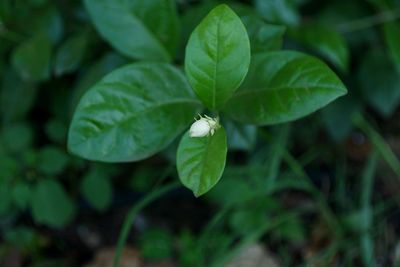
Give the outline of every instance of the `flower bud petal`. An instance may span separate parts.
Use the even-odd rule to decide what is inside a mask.
[[[208,122],[205,119],[201,119],[196,121],[191,125],[189,132],[190,137],[203,137],[208,135],[211,129],[211,128]]]

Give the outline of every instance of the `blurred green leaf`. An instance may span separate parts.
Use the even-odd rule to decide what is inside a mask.
[[[384,117],[388,117],[394,112],[398,105],[400,100],[400,77],[393,64],[389,60],[385,53],[378,49],[374,49],[370,53],[366,54],[358,73],[358,78],[363,95],[369,104],[379,113]]]
[[[34,103],[37,91],[35,87],[30,83],[25,82],[18,76],[16,72],[9,68],[4,71],[4,77],[2,80],[2,89],[0,92],[0,107],[1,115],[2,119],[5,124],[18,121],[23,119],[29,112],[31,110]]]
[[[22,152],[29,148],[32,144],[33,140],[33,132],[32,128],[28,125],[24,123],[18,123],[16,124],[12,124],[7,126],[3,128],[3,130],[0,135],[2,139],[4,144],[4,148],[8,151],[12,153]]]
[[[186,267],[191,267],[196,266],[203,257],[200,250],[199,249],[199,243],[197,237],[193,235],[190,231],[186,230],[184,230],[179,236],[178,244],[179,248],[179,266]]]
[[[112,198],[112,185],[110,181],[108,176],[101,172],[95,169],[90,170],[83,178],[81,185],[81,191],[83,195],[92,207],[99,211],[104,211],[110,206]]]
[[[246,30],[239,17],[226,5],[219,5],[210,12],[195,29],[190,38],[186,48],[185,61],[185,69],[188,79],[197,95],[206,107],[213,110],[218,109],[223,105],[240,85],[247,73],[250,61],[250,45]]]
[[[33,18],[32,23],[26,23],[26,16],[29,16],[29,15],[21,16],[21,23],[20,27],[28,33],[26,34],[30,34],[33,32],[42,32],[46,35],[53,45],[57,44],[62,38],[64,34],[64,24],[62,16],[59,9],[56,6],[54,1],[51,1],[52,3],[43,8],[38,9],[34,9],[27,7],[30,15]]]
[[[177,167],[180,180],[186,187],[193,191],[194,195],[198,197],[209,191],[213,187],[215,186],[221,177],[225,166],[227,151],[227,146],[226,133],[224,129],[220,127],[213,136],[199,137],[190,137],[188,132],[184,134],[179,145],[177,153]]]
[[[228,103],[225,110],[230,117],[241,122],[262,125],[268,125],[280,123],[300,118],[309,114],[326,105],[340,96],[346,94],[347,90],[335,73],[330,70],[323,62],[313,57],[297,52],[289,51],[263,53],[253,57],[249,73],[241,87],[235,94]]]
[[[177,13],[174,1],[170,0],[149,0],[145,1],[139,0],[85,0],[85,5],[99,33],[115,48],[123,54],[134,59],[166,61],[170,61],[173,57],[178,44],[179,28]]]
[[[54,142],[59,143],[64,143],[66,139],[67,133],[67,125],[63,122],[59,120],[55,119],[53,119],[46,123],[45,128],[46,133],[49,139]]]
[[[131,179],[130,184],[131,188],[136,192],[142,192],[144,193],[150,191],[152,188],[162,176],[163,170],[160,168],[152,168],[151,166],[147,165],[142,165],[135,169]],[[176,155],[176,148],[174,152]]]
[[[210,201],[217,204],[221,206],[225,206],[240,205],[249,201],[259,194],[252,184],[247,179],[243,178],[251,175],[241,173],[237,168],[228,165],[224,172],[223,178],[206,196]],[[230,194],[226,194],[227,191]]]
[[[37,168],[45,174],[52,175],[56,175],[62,173],[63,171],[66,167],[68,163],[69,159],[67,155],[64,151],[57,147],[53,146],[47,146],[43,148],[42,148],[38,151],[37,160]]]
[[[348,70],[349,60],[349,49],[347,45],[346,41],[343,36],[331,27],[325,26],[324,25],[315,23],[316,24],[312,24],[293,29],[290,32],[293,37],[301,43],[314,49],[323,56],[325,57],[341,70],[346,71]]]
[[[40,245],[40,236],[36,233],[34,229],[22,226],[18,226],[18,227],[13,228],[6,232],[4,236],[5,241],[12,244],[14,246],[18,248],[24,252],[28,254],[36,251]]]
[[[0,216],[2,216],[7,215],[10,209],[11,209],[12,201],[12,197],[10,187],[8,183],[2,182],[0,180]]]
[[[140,243],[139,245],[141,254],[146,260],[153,261],[157,261],[169,259],[172,257],[172,248],[173,240],[172,235],[167,231],[162,229],[155,228],[147,230],[143,233],[140,239]]]
[[[383,25],[383,27],[384,35],[387,47],[388,47],[389,53],[399,73],[400,73],[400,37],[399,39],[400,33],[400,23],[396,22],[388,22]]]
[[[286,28],[282,26],[270,24],[265,23],[262,19],[259,18],[254,15],[249,15],[241,17],[243,22],[246,27],[249,36],[251,47],[251,53],[254,54],[271,51],[280,50],[282,47],[283,42],[283,38]]]
[[[0,184],[7,182],[5,181],[10,181],[18,174],[19,168],[18,162],[12,157],[6,154],[4,154],[1,150],[1,142],[0,145]]]
[[[86,36],[82,35],[76,35],[78,36],[73,36],[66,40],[57,51],[55,57],[54,68],[54,72],[56,76],[61,76],[61,75],[73,72],[78,68],[83,58],[86,48],[87,44],[87,40]]]
[[[226,129],[228,144],[229,149],[248,150],[252,150],[256,144],[257,132],[257,127],[252,125],[245,125],[229,120],[223,121]]]
[[[48,3],[48,0],[31,0],[27,1],[30,2],[28,3],[36,7],[39,6],[41,6]]]
[[[234,232],[241,234],[246,234],[255,230],[256,229],[261,229],[264,225],[269,223],[268,217],[265,211],[253,208],[251,209],[248,208],[235,211],[231,216],[229,223],[230,227],[232,228]]]
[[[12,64],[15,69],[24,80],[36,82],[47,80],[50,76],[51,43],[47,36],[43,33],[40,33],[35,35],[35,36],[19,45],[13,52],[12,57]]]
[[[296,25],[299,23],[300,17],[297,10],[296,11],[295,1],[291,0],[253,0],[255,4],[257,10],[264,19],[270,22],[275,23],[287,25]]]
[[[197,5],[190,5],[183,13],[180,17],[181,28],[182,32],[181,37],[182,35],[182,41],[181,39],[182,46],[181,50],[183,51],[191,34],[196,27],[209,12],[218,4],[214,1],[203,1]]]
[[[300,242],[305,240],[306,236],[305,228],[304,227],[300,219],[294,215],[292,217],[281,224],[277,228],[273,233],[275,235],[282,239],[292,242]]]
[[[63,227],[72,221],[75,212],[75,208],[71,200],[65,191],[61,184],[56,181],[48,179],[46,179],[38,182],[34,190],[32,201],[32,213],[34,220],[38,223],[45,224],[52,227],[59,228]]]
[[[239,3],[233,2],[230,6],[240,17],[242,21],[246,28],[247,32],[249,36],[251,48],[251,53],[254,54],[271,51],[280,50],[283,44],[283,39],[286,28],[285,26],[273,24],[266,23],[263,19],[251,6]]]
[[[68,145],[71,152],[87,159],[110,162],[136,161],[151,156],[164,148],[174,140],[187,126],[192,120],[198,109],[199,105],[182,73],[177,69],[169,65],[161,63],[136,63],[116,70],[108,75],[85,94],[77,108],[69,130]]]
[[[13,186],[12,190],[12,194],[13,202],[19,209],[24,210],[27,208],[31,200],[31,196],[32,194],[30,186],[27,183],[23,182],[18,182]]]
[[[362,209],[358,210],[353,210],[342,216],[342,221],[344,226],[345,226],[351,231],[357,233],[362,233],[366,231],[368,231],[372,221],[372,210],[370,209]]]
[[[359,111],[361,108],[361,104],[358,98],[349,95],[338,99],[330,104],[322,110],[322,120],[328,133],[332,138],[335,142],[340,142],[347,138],[353,128],[352,115]]]

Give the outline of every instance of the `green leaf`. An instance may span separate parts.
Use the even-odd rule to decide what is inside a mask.
[[[122,162],[139,160],[153,155],[164,148],[174,140],[187,126],[191,122],[199,107],[199,103],[193,94],[183,74],[177,69],[167,64],[159,63],[135,63],[114,71],[105,77],[85,94],[77,108],[70,127],[68,139],[68,145],[71,152],[87,159],[109,162]]]
[[[77,84],[72,93],[70,101],[70,112],[72,116],[72,114],[84,93],[88,90],[94,85],[104,76],[113,70],[125,64],[127,64],[127,60],[118,54],[112,52],[103,56],[101,59],[94,63],[92,65],[84,74],[80,79]]]
[[[177,155],[177,166],[179,177],[182,182],[187,188],[191,189],[196,197],[201,196],[215,186],[221,177],[225,166],[227,151],[227,144],[225,129],[221,128],[216,131],[214,135],[200,138],[194,138],[190,137],[188,132],[183,136],[178,148]]]
[[[12,153],[19,153],[24,151],[28,149],[32,144],[33,136],[33,132],[32,128],[28,125],[24,123],[18,123],[16,124],[11,124],[4,128],[0,135],[4,143],[4,148],[8,151]]]
[[[2,78],[2,90],[0,90],[0,112],[3,122],[8,123],[22,120],[31,109],[34,103],[37,91],[35,87],[30,83],[26,83],[20,78],[16,72],[9,68],[4,71],[4,76],[0,78]]]
[[[313,24],[311,25],[303,26],[298,28],[291,31],[291,35],[297,40],[305,45],[310,47],[314,49],[319,53],[330,61],[336,66],[343,71],[347,71],[349,62],[349,50],[346,41],[342,35],[331,27],[324,26],[320,24]]]
[[[221,107],[241,84],[247,73],[250,61],[250,45],[246,30],[239,17],[226,5],[219,5],[211,11],[195,29],[190,38],[186,48],[185,65],[185,69],[188,79],[197,95],[206,107],[213,110]]]
[[[34,220],[38,223],[46,224],[46,225],[58,228],[62,227],[69,223],[74,218],[75,208],[71,200],[65,191],[61,184],[53,180],[48,179],[39,181],[39,182],[34,189],[34,192],[32,198],[32,213]]]
[[[234,2],[230,3],[230,7],[241,19],[247,31],[249,37],[251,48],[251,53],[254,54],[262,52],[273,51],[282,49],[283,40],[283,36],[286,30],[285,26],[266,23],[258,13],[251,6],[244,4]],[[204,4],[211,4],[214,2],[206,2]],[[207,13],[203,14],[204,17]],[[207,9],[210,10],[211,8]]]
[[[65,32],[63,18],[61,13],[62,9],[57,8],[54,2],[46,7],[41,9],[33,9],[28,7],[29,13],[21,17],[20,23],[21,23],[20,27],[24,30],[26,34],[30,34],[33,32],[42,32],[46,34],[50,40],[53,45],[57,44],[61,40]],[[33,18],[30,23],[26,23],[26,16],[32,16]]]
[[[219,206],[231,207],[234,206],[240,206],[247,203],[255,197],[260,195],[259,189],[258,192],[253,180],[249,181],[248,176],[253,177],[250,171],[242,171],[237,167],[227,166],[224,172],[224,178],[216,185],[214,189],[207,194],[207,198],[210,202]],[[261,196],[266,196],[263,192]],[[247,167],[252,169],[252,166]],[[229,194],[225,193],[229,191]]]
[[[0,183],[0,216],[6,215],[10,210],[11,209],[12,201],[12,196],[10,191],[10,187],[8,183]]]
[[[65,123],[60,120],[54,119],[46,123],[45,127],[45,131],[48,138],[52,141],[56,143],[61,143],[65,142],[67,131],[67,127]]]
[[[362,92],[364,97],[371,106],[384,117],[390,116],[396,109],[400,102],[400,76],[399,74],[384,52],[378,49],[375,49],[368,53],[362,62],[359,70],[358,77]]]
[[[328,133],[332,138],[336,142],[340,142],[347,138],[353,128],[352,115],[358,112],[361,108],[361,104],[358,98],[348,95],[337,100],[331,103],[326,107],[322,111],[322,116],[323,122]]]
[[[17,162],[15,158],[3,153],[1,150],[1,142],[0,144],[0,171],[1,169],[0,176],[0,185],[6,182],[6,181],[10,181],[13,180],[20,170],[19,162]]]
[[[104,211],[108,208],[111,203],[112,197],[112,185],[108,177],[103,173],[95,169],[93,169],[86,175],[84,177],[81,184],[81,191],[85,198],[89,203],[94,208],[99,211]]]
[[[174,54],[178,43],[178,37],[179,28],[178,19],[174,1],[168,0],[85,0],[85,5],[97,29],[103,38],[109,42],[113,47],[126,56],[136,59],[170,61]]]
[[[172,248],[173,240],[173,236],[167,231],[160,228],[154,228],[145,231],[141,236],[139,243],[139,246],[142,257],[148,261],[160,261],[172,258],[173,251]]]
[[[13,247],[18,248],[21,252],[26,253],[34,253],[38,248],[42,246],[43,242],[43,238],[42,238],[41,234],[32,228],[24,226],[14,226],[4,233],[3,240],[7,243],[12,245]]]
[[[37,161],[38,165],[37,168],[45,174],[54,175],[60,174],[66,167],[68,163],[68,157],[66,153],[62,150],[56,147],[52,146],[48,146],[43,148],[38,152]]]
[[[60,76],[64,74],[74,72],[79,66],[86,50],[87,40],[86,36],[82,35],[74,36],[66,40],[58,50],[55,57],[54,72],[56,76]]]
[[[265,211],[266,209],[261,210],[259,207],[253,207],[250,209],[243,209],[235,210],[232,214],[229,220],[230,226],[235,233],[239,233],[243,235],[247,235],[247,234],[255,229],[260,229],[269,221],[267,213]]]
[[[255,145],[257,137],[257,127],[252,125],[246,125],[240,124],[230,120],[226,120],[224,124],[226,128],[228,138],[228,145],[229,149],[248,150],[252,150]]]
[[[398,71],[399,73],[400,71],[400,37],[399,39],[400,33],[400,23],[392,22],[388,22],[390,23],[385,23],[383,27],[385,40],[391,57]]]
[[[191,34],[196,27],[202,20],[217,4],[213,1],[203,1],[198,4],[194,5],[189,5],[187,9],[184,10],[180,17],[180,24],[182,25],[181,30],[182,31],[181,38],[181,42],[182,51],[186,45],[189,38]]]
[[[296,9],[295,4],[293,0],[255,0],[255,6],[257,10],[264,19],[270,22],[279,24],[292,25],[296,25],[299,23],[300,17]]]
[[[228,115],[237,120],[246,123],[261,125],[270,125],[294,120],[307,115],[326,105],[338,97],[342,95],[346,94],[347,90],[338,77],[322,62],[318,59],[302,53],[291,51],[282,51],[260,54],[253,57],[249,73],[246,79],[241,87],[227,104],[226,111]]]
[[[49,38],[43,33],[39,33],[29,40],[21,44],[13,51],[12,58],[12,64],[15,69],[24,80],[32,81],[37,82],[45,80],[49,78],[50,74],[50,66],[51,48],[51,44]]]
[[[12,195],[13,201],[17,207],[21,209],[21,210],[25,210],[26,208],[29,204],[31,200],[31,196],[32,194],[30,186],[27,183],[23,182],[17,182],[19,183],[15,184],[12,190]]]
[[[254,54],[271,51],[279,50],[282,48],[283,38],[286,28],[283,26],[268,24],[261,19],[254,15],[249,15],[241,17],[243,22],[246,27],[249,37],[251,45],[251,53]]]

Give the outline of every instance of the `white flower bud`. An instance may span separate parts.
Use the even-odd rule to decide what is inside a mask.
[[[217,118],[212,118],[206,115],[204,115],[204,117],[199,114],[200,119],[194,119],[196,120],[191,126],[189,132],[190,137],[202,137],[212,135],[210,136],[214,135],[215,131],[220,128],[219,120],[218,116]]]
[[[211,127],[209,123],[206,118],[201,118],[193,123],[190,128],[189,133],[190,137],[202,137],[206,136],[210,133],[211,129]]]

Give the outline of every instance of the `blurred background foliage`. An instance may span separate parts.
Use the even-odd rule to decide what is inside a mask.
[[[99,36],[81,0],[0,0],[0,266],[110,266],[123,220],[131,206],[138,207],[131,233],[127,236],[129,244],[122,253],[122,260],[136,266],[400,266],[400,215],[399,211],[400,165],[398,158],[400,154],[400,0],[356,0],[352,1],[282,0],[226,1],[243,19],[252,41],[252,53],[278,49],[283,43],[284,48],[305,51],[324,59],[344,81],[350,92],[319,112],[297,122],[262,128],[239,125],[227,119],[223,121],[229,136],[230,153],[226,172],[220,183],[204,197],[197,199],[186,189],[175,187],[145,209],[140,209],[144,197],[164,183],[178,180],[174,164],[176,144],[172,145],[159,155],[138,163],[106,164],[85,161],[70,155],[66,149],[66,137],[71,115],[82,94],[108,72],[132,60],[119,53]],[[172,34],[180,36],[174,64],[182,64],[185,45],[192,30],[218,1],[176,0],[178,26]],[[157,20],[155,9],[151,20]]]

